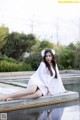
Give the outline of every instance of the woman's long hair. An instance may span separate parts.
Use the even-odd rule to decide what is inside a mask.
[[[46,68],[47,66],[49,71],[50,71],[51,76],[53,76],[53,73],[51,69],[50,64],[46,61],[45,57],[46,59],[46,55],[48,52],[52,55],[52,59],[51,63],[52,61],[52,66],[55,72],[55,78],[57,78],[56,65],[55,57],[50,49],[46,50],[45,51],[45,55],[44,53],[43,61],[45,62],[46,66]]]

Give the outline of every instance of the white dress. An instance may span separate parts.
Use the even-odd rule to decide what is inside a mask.
[[[60,93],[62,93],[66,90],[65,89],[62,82],[59,72],[57,65],[56,64],[57,78],[53,77],[55,76],[55,72],[53,68],[51,68],[53,72],[53,76],[50,75],[50,72],[46,66],[44,62],[41,62],[38,68],[35,72],[31,77],[28,83],[28,86],[26,87],[29,87],[33,85],[37,85],[38,87],[41,91],[44,96],[48,94],[49,92],[52,96],[53,95]]]

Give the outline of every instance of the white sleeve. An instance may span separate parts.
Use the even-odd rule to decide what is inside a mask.
[[[57,79],[61,80],[61,77],[59,71],[57,64],[56,65],[56,69],[57,75]]]
[[[46,66],[44,62],[41,62],[39,67],[38,70],[38,74],[40,79],[45,85],[46,87],[47,85],[47,78],[45,74],[45,70]]]
[[[56,66],[57,78],[59,81],[61,88],[61,89],[65,90],[62,80],[60,75],[59,70],[57,66],[57,63]]]

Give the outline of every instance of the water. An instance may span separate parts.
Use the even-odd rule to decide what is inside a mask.
[[[22,120],[80,120],[80,102],[78,101],[73,101],[75,102],[71,102],[59,104],[50,106],[42,107],[31,109],[20,110],[16,111],[10,112],[7,113],[7,120],[19,120],[17,119]]]

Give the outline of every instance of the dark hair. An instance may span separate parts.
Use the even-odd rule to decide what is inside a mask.
[[[46,60],[45,58],[47,53],[49,52],[52,56],[52,60],[51,63],[52,61],[52,66],[55,72],[55,78],[57,78],[56,65],[55,57],[50,49],[48,49],[46,50],[45,51],[43,59],[44,63],[45,62],[47,68],[48,66],[48,70],[50,71],[50,73],[52,77],[53,73],[51,69],[50,65]]]

